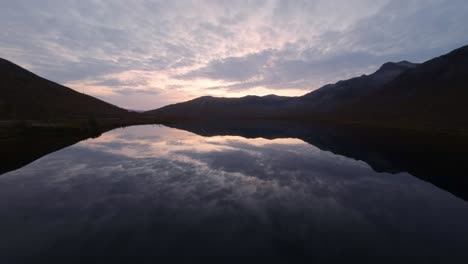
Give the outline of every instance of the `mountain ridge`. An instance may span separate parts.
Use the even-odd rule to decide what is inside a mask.
[[[258,96],[250,95],[239,98],[233,98],[206,96],[144,112],[142,114],[129,111],[43,78],[7,60],[0,58],[0,120],[39,120],[89,118],[90,117],[135,119],[132,123],[145,122],[160,123],[201,120],[283,120],[336,122],[405,128],[444,129],[468,132],[468,106],[466,102],[468,98],[468,46],[464,46],[446,54],[419,64],[404,61],[383,63],[375,72],[325,85],[302,96],[292,97],[272,95]]]
[[[158,109],[147,111],[144,113],[152,115],[154,114],[163,116],[163,119],[178,119],[183,115],[172,115],[168,113],[173,111],[178,107],[182,107],[185,116],[192,114],[191,117],[181,119],[201,118],[202,113],[208,115],[209,111],[214,111],[215,105],[221,107],[224,103],[241,105],[249,102],[261,103],[266,104],[274,102],[280,102],[284,105],[275,105],[280,112],[289,111],[294,111],[294,107],[298,111],[294,116],[300,116],[304,110],[310,111],[325,112],[325,104],[329,104],[328,109],[331,104],[336,105],[343,102],[333,100],[339,99],[349,101],[355,99],[369,90],[374,88],[384,82],[394,78],[404,70],[414,67],[419,64],[403,61],[401,62],[388,62],[382,65],[378,70],[371,74],[367,75],[363,75],[345,80],[341,80],[333,84],[329,84],[325,85],[320,88],[300,96],[292,97],[272,95],[258,96],[246,96],[238,98],[203,96],[187,101],[166,106]],[[272,118],[268,113],[257,114],[266,118]],[[198,107],[206,107],[210,104],[215,104],[205,110],[195,108]],[[362,82],[367,84],[364,86],[359,86]],[[230,118],[234,115],[226,113]],[[265,111],[274,109],[262,109]],[[198,117],[192,116],[196,114]]]
[[[464,117],[468,115],[468,106],[466,102],[468,98],[468,46],[464,46],[446,54],[427,61],[402,73],[391,82],[384,86],[381,91],[371,93],[355,104],[342,108],[340,114],[344,115],[344,112],[348,112],[347,117],[351,119],[374,120],[379,117],[381,125],[385,119],[404,125],[408,125],[416,120],[422,125],[427,127],[444,126],[451,129],[468,129],[468,121]],[[369,109],[373,109],[372,113]]]
[[[127,115],[129,111],[88,95],[80,93],[72,89],[41,77],[5,59],[0,58],[0,91],[3,95],[0,98],[0,119],[43,119],[66,118],[82,118],[90,116],[101,117],[113,117]]]
[[[190,120],[254,119],[320,121],[343,123],[349,123],[407,128],[434,129],[454,129],[463,130],[468,127],[464,114],[468,115],[468,107],[464,101],[468,100],[467,88],[468,80],[468,46],[464,46],[451,52],[419,64],[403,61],[385,63],[374,72],[370,74],[339,81],[333,84],[327,84],[318,89],[298,97],[257,97],[253,99],[239,98],[223,98],[211,97],[202,104],[195,104],[197,98],[193,100],[163,107],[145,112],[148,115],[172,122]]]

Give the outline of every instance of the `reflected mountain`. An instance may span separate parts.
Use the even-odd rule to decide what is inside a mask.
[[[325,151],[363,161],[369,164],[375,171],[393,173],[406,172],[448,191],[464,200],[468,200],[468,180],[466,176],[468,169],[468,138],[458,136],[439,134],[425,134],[404,130],[378,129],[359,126],[342,126],[320,123],[276,122],[272,121],[268,122],[238,121],[240,122],[185,122],[169,124],[167,126],[188,131],[205,137],[230,135],[248,138],[264,138],[268,139],[291,138],[300,139]],[[69,146],[86,139],[98,136],[89,134],[85,135],[69,134],[71,135],[27,135],[11,138],[0,139],[0,175],[20,168],[48,154]]]
[[[93,134],[80,134],[73,133],[69,134],[63,134],[59,135],[53,134],[38,134],[16,135],[13,137],[0,138],[0,175],[20,168],[48,154],[75,144],[85,139],[95,137],[100,135],[99,133]]]
[[[308,262],[314,263],[464,263],[468,255],[465,249],[468,242],[468,203],[444,190],[406,173],[380,173],[364,162],[345,157],[349,155],[373,163],[373,167],[388,171],[411,170],[414,174],[426,172],[433,174],[437,183],[453,192],[457,174],[462,165],[446,160],[438,160],[425,140],[416,139],[406,145],[397,141],[396,133],[383,137],[365,134],[353,129],[320,125],[284,123],[204,124],[177,124],[177,126],[206,136],[165,126],[149,125],[116,129],[45,156],[19,169],[0,176],[0,263],[154,263],[154,259],[165,257],[184,257],[191,260],[211,255],[228,261],[237,256],[261,256],[271,259],[270,263]],[[35,147],[47,151],[47,145],[60,146],[58,134],[57,143],[36,137],[36,144],[22,147],[24,151],[31,151]],[[337,155],[319,148],[331,150],[344,155]]]
[[[269,139],[284,138],[298,138],[325,151],[366,162],[376,171],[393,173],[406,172],[448,191],[464,200],[468,200],[468,179],[466,175],[468,168],[468,137],[440,134],[424,134],[419,131],[415,132],[404,130],[380,129],[358,126],[341,126],[321,123],[321,124],[286,122],[245,122],[231,122],[219,123],[184,122],[167,125],[174,128],[181,129],[203,136],[211,136],[234,135],[249,138],[256,138],[260,137]]]

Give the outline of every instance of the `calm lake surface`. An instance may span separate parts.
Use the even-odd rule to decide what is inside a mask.
[[[22,168],[0,176],[0,263],[114,263],[119,262],[152,263],[160,256],[269,256],[280,262],[284,259],[301,258],[323,262],[374,262],[465,263],[468,252],[468,202],[407,173],[377,173],[365,162],[330,153],[296,138],[269,139],[234,136],[219,136],[205,137],[181,130],[160,126],[136,126],[108,132],[95,139],[89,139],[45,156]]]

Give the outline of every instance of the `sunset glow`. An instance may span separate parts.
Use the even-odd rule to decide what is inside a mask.
[[[386,0],[372,1],[132,1],[3,1],[0,5],[2,16],[0,20],[4,26],[0,34],[0,55],[44,77],[126,108],[141,110],[151,109],[205,95],[232,97],[274,94],[288,96],[302,95],[325,84],[375,71],[380,65],[388,61],[410,60],[420,62],[457,47],[468,40],[468,28],[466,22],[467,5],[457,0],[448,5],[443,1],[393,1]]]

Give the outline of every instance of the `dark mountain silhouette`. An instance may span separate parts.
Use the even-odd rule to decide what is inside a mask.
[[[271,114],[279,111],[279,108],[289,103],[292,99],[291,97],[283,97],[274,95],[262,96],[264,97],[254,96],[247,96],[239,98],[221,98],[208,96],[200,97],[190,101],[167,106],[156,110],[145,112],[145,114],[153,115],[159,119],[172,121],[189,120],[220,119],[225,118],[238,119],[255,119],[270,118]]]
[[[88,118],[89,116],[102,117],[118,117],[127,115],[128,111],[95,98],[75,91],[69,88],[50,81],[40,77],[4,59],[0,59],[0,119],[45,119],[68,118]]]
[[[402,73],[407,70],[416,67],[418,64],[411,63],[406,61],[395,63],[389,62],[382,65],[375,73],[368,75],[364,75],[347,80],[341,81],[334,84],[329,84],[298,98],[299,103],[310,111],[311,110],[319,112],[327,112],[333,110],[342,105],[356,102],[364,96],[382,89],[385,85],[393,80]]]
[[[302,117],[309,118],[311,113],[320,113],[329,112],[337,107],[354,102],[373,91],[382,88],[384,84],[388,83],[404,71],[417,65],[404,61],[397,63],[387,63],[374,73],[327,85],[317,90],[300,97],[283,97],[271,95],[261,97],[257,96],[248,96],[240,98],[220,98],[208,96],[200,97],[190,101],[167,106],[159,109],[146,112],[146,113],[160,117],[166,120],[190,120],[224,118],[247,119],[286,119]]]
[[[447,54],[428,61],[416,67],[407,70],[385,86],[381,90],[373,92],[359,100],[359,102],[348,106],[344,106],[336,113],[350,119],[361,120],[366,123],[393,124],[404,127],[410,127],[414,125],[434,129],[448,128],[467,131],[468,125],[468,79],[468,45]]]
[[[393,127],[442,130],[447,129],[461,131],[467,127],[468,101],[468,45],[443,56],[438,57],[421,64],[415,64],[405,61],[394,63],[386,63],[374,73],[327,85],[319,89],[300,97],[281,97],[275,96],[232,98],[201,97],[187,102],[171,105],[145,113],[169,122],[175,122],[185,120],[195,120],[232,119],[305,120],[326,121],[342,123],[352,123]]]

